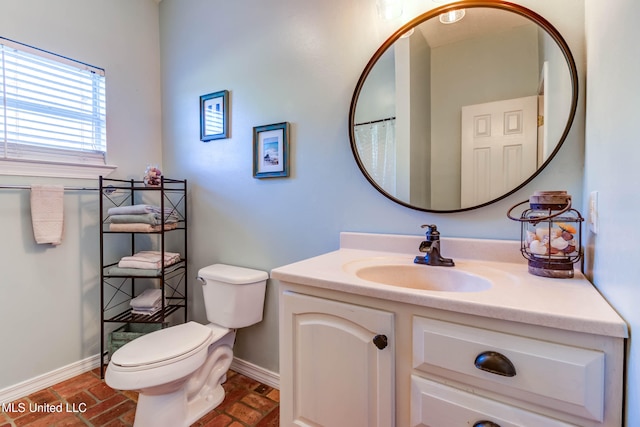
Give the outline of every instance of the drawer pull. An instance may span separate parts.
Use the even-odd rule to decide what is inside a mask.
[[[490,421],[482,420],[484,421],[479,421],[472,426],[474,427],[500,427],[500,425],[492,422]]]
[[[478,355],[475,360],[475,367],[482,370],[495,374],[510,377],[516,376],[516,371],[512,362],[505,356],[499,353],[491,351],[487,351]]]
[[[388,343],[388,339],[386,335],[377,335],[373,338],[373,342],[376,347],[381,350],[387,347]]]

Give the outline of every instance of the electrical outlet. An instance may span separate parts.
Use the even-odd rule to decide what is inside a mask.
[[[588,216],[587,220],[588,220],[589,229],[592,233],[597,234],[598,230],[598,191],[591,191],[589,199]]]

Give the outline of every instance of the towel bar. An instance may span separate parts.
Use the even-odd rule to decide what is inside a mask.
[[[70,186],[72,187],[65,186],[64,189],[66,191],[98,191],[99,189],[100,188],[84,187],[76,187]],[[31,186],[27,185],[0,185],[0,189],[31,189]]]

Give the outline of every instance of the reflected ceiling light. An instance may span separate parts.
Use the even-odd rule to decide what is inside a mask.
[[[407,38],[411,36],[414,32],[414,28],[411,28],[400,36],[400,38]]]
[[[441,14],[439,17],[440,22],[444,24],[451,24],[460,21],[465,15],[465,10],[463,9],[457,9],[459,10],[454,10]]]
[[[391,20],[397,18],[401,16],[403,11],[402,0],[377,0],[376,5],[379,17],[384,20]]]

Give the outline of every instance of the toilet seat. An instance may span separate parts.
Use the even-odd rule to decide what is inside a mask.
[[[207,347],[213,341],[223,335],[229,330],[217,331],[207,326],[194,322],[190,322],[156,331],[138,338],[117,350],[111,357],[111,363],[122,368],[134,368],[153,368],[174,363],[179,360],[187,358]]]
[[[134,340],[119,349],[112,355],[105,374],[105,380],[110,387],[123,390],[140,390],[161,387],[163,393],[174,391],[196,371],[202,367],[212,346],[225,344],[229,345],[227,337],[235,337],[235,331],[213,324],[204,325],[194,322],[190,322],[150,333]]]

